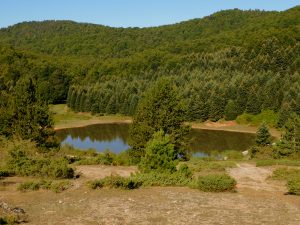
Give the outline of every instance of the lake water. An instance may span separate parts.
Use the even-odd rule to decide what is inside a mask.
[[[129,124],[98,124],[84,127],[58,130],[57,133],[62,145],[69,144],[76,148],[84,150],[91,149],[95,149],[100,152],[108,149],[116,153],[126,150],[131,147],[128,145],[129,133]],[[232,150],[243,151],[249,148],[254,142],[255,134],[212,130],[192,129],[190,136],[190,149],[194,155],[203,156],[209,155],[210,151],[217,151]]]

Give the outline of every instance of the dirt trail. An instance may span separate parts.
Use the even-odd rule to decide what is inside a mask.
[[[267,179],[272,175],[273,169],[270,167],[256,167],[255,165],[247,163],[240,163],[242,164],[237,164],[237,167],[229,170],[229,174],[237,180],[237,188],[240,189],[246,188],[251,189],[258,191],[264,191],[279,192],[284,193],[287,191],[283,182],[275,181]]]

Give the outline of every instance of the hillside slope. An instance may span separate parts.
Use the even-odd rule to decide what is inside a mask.
[[[95,113],[117,113],[132,115],[143,92],[161,77],[169,77],[176,84],[186,103],[188,113],[187,120],[217,120],[223,118],[232,119],[245,112],[255,114],[265,110],[272,110],[282,115],[281,124],[286,120],[286,115],[292,112],[300,113],[300,6],[281,12],[228,10],[218,12],[213,15],[176,24],[149,28],[113,28],[93,24],[77,23],[70,21],[25,22],[0,30],[0,82],[2,89],[9,90],[22,77],[30,76],[35,78],[42,96],[52,103],[66,102],[74,111],[91,111]]]

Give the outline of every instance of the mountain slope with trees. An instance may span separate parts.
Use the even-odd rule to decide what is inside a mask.
[[[132,115],[144,93],[158,78],[169,77],[178,87],[178,91],[184,98],[189,108],[185,120],[217,120],[224,117],[232,119],[243,113],[257,114],[264,110],[272,110],[279,113],[279,120],[281,127],[293,111],[300,115],[300,43],[300,7],[295,7],[283,12],[269,12],[254,10],[247,11],[235,10],[221,11],[201,19],[196,19],[171,25],[147,28],[114,28],[91,24],[77,23],[70,21],[25,22],[0,30],[0,45],[1,49],[0,64],[0,86],[3,91],[15,85],[18,79],[23,76],[35,77],[41,95],[51,103],[58,103],[66,101],[69,106],[76,111],[90,111],[94,113],[117,113]]]

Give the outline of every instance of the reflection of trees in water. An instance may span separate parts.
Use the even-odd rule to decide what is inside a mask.
[[[125,124],[99,124],[95,125],[92,125],[84,127],[76,128],[72,128],[60,130],[56,131],[58,136],[61,141],[67,138],[68,135],[71,135],[72,139],[78,138],[82,141],[87,138],[90,138],[91,141],[111,141],[117,138],[121,139],[126,143],[128,139],[128,133],[129,125]]]
[[[248,149],[254,143],[255,135],[253,134],[233,132],[219,131],[207,130],[193,129],[190,135],[190,144],[192,153],[199,152],[205,152],[231,150],[239,150],[239,151]],[[87,138],[89,138],[93,141],[112,141],[118,138],[122,139],[126,144],[129,137],[129,124],[99,124],[97,125],[92,125],[84,127],[66,129],[57,131],[58,136],[61,141],[66,139],[69,134],[74,139],[78,138],[82,141]]]
[[[192,152],[209,152],[213,151],[236,150],[247,150],[250,146],[254,144],[255,134],[222,131],[204,130],[197,129],[193,129],[191,133],[191,148]]]

